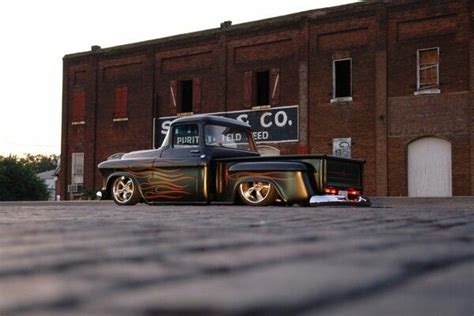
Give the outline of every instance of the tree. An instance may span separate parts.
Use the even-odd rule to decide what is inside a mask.
[[[39,155],[26,154],[26,156],[22,158],[15,158],[21,162],[21,163],[29,166],[32,167],[35,173],[40,173],[46,171],[53,170],[51,169],[56,169],[57,165],[58,157],[57,155],[48,155],[50,156],[42,155],[37,154]]]
[[[37,177],[32,167],[21,162],[12,156],[7,157],[0,157],[0,201],[22,201],[47,200],[49,195],[47,187],[43,181]]]

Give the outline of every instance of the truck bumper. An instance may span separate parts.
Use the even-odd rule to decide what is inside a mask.
[[[369,198],[360,196],[356,199],[349,199],[342,195],[316,195],[311,197],[309,202],[311,206],[337,205],[357,206],[366,207],[371,207],[371,202]]]

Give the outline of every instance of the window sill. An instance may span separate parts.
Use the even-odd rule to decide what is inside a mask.
[[[195,113],[191,112],[179,112],[178,114],[177,112],[177,117],[182,117],[191,116]]]
[[[339,103],[352,102],[353,100],[353,98],[351,97],[337,97],[339,98],[334,98],[330,100],[330,103]]]
[[[128,118],[115,118],[114,117],[113,122],[119,122],[128,121]]]
[[[256,106],[252,106],[252,110],[263,110],[270,109],[271,107],[271,105],[258,105]]]
[[[70,124],[74,126],[77,125],[85,125],[85,121],[78,121],[77,122],[73,122]]]
[[[415,96],[420,95],[427,95],[440,94],[441,92],[439,88],[431,88],[433,89],[429,89],[419,90],[415,91],[414,94]]]

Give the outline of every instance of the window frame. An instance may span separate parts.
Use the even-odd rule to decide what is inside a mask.
[[[332,103],[343,102],[349,102],[353,101],[353,82],[352,78],[353,70],[353,64],[351,56],[346,58],[332,59],[332,98],[330,102]],[[349,96],[337,97],[336,96],[336,63],[342,61],[346,61],[344,60],[349,60],[350,62],[350,91]]]
[[[431,48],[426,48],[418,49],[417,52],[417,67],[416,71],[417,75],[417,81],[416,90],[413,95],[428,94],[439,94],[440,92],[440,73],[439,69],[440,63],[440,47],[429,47]],[[436,67],[436,86],[434,87],[425,88],[421,88],[420,75],[421,70],[420,63],[420,52],[426,51],[430,51],[428,50],[436,50],[437,52],[437,64],[431,67]]]
[[[198,123],[184,123],[177,125],[173,126],[171,133],[171,135],[170,148],[179,149],[196,148],[200,148],[201,146],[201,134],[202,132]],[[175,144],[176,129],[180,127],[187,126],[189,125],[194,125],[197,127],[198,135],[197,134],[198,140],[198,144],[192,145],[183,145]]]
[[[84,176],[85,158],[84,152],[75,152],[71,153],[71,184],[83,184],[84,180]],[[82,177],[82,182],[76,182],[76,178],[79,178],[77,177]],[[77,163],[80,162],[82,163]],[[78,167],[80,166],[81,168]]]
[[[78,85],[73,88],[72,94],[71,105],[71,115],[70,113],[71,119],[71,125],[75,126],[76,125],[86,125],[87,97],[86,91],[82,85]]]
[[[116,86],[115,85],[114,96],[113,122],[121,122],[128,121],[129,107],[129,89],[128,85],[124,84],[120,84]],[[125,115],[118,115],[123,114]]]

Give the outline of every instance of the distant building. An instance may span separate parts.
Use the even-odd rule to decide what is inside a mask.
[[[47,171],[37,174],[37,175],[46,185],[48,189],[49,195],[49,196],[48,200],[52,201],[56,200],[56,184],[57,178],[55,169]]]
[[[309,11],[237,25],[226,22],[219,28],[104,49],[94,45],[91,51],[64,56],[63,94],[62,147],[59,189],[63,198],[77,197],[81,190],[101,187],[102,179],[95,166],[114,153],[159,146],[171,120],[177,116],[201,113],[218,113],[251,122],[258,142],[267,154],[321,153],[356,157],[367,161],[364,177],[366,194],[384,196],[445,196],[474,194],[474,14],[472,1],[460,0],[422,1],[416,0],[379,0]]]

